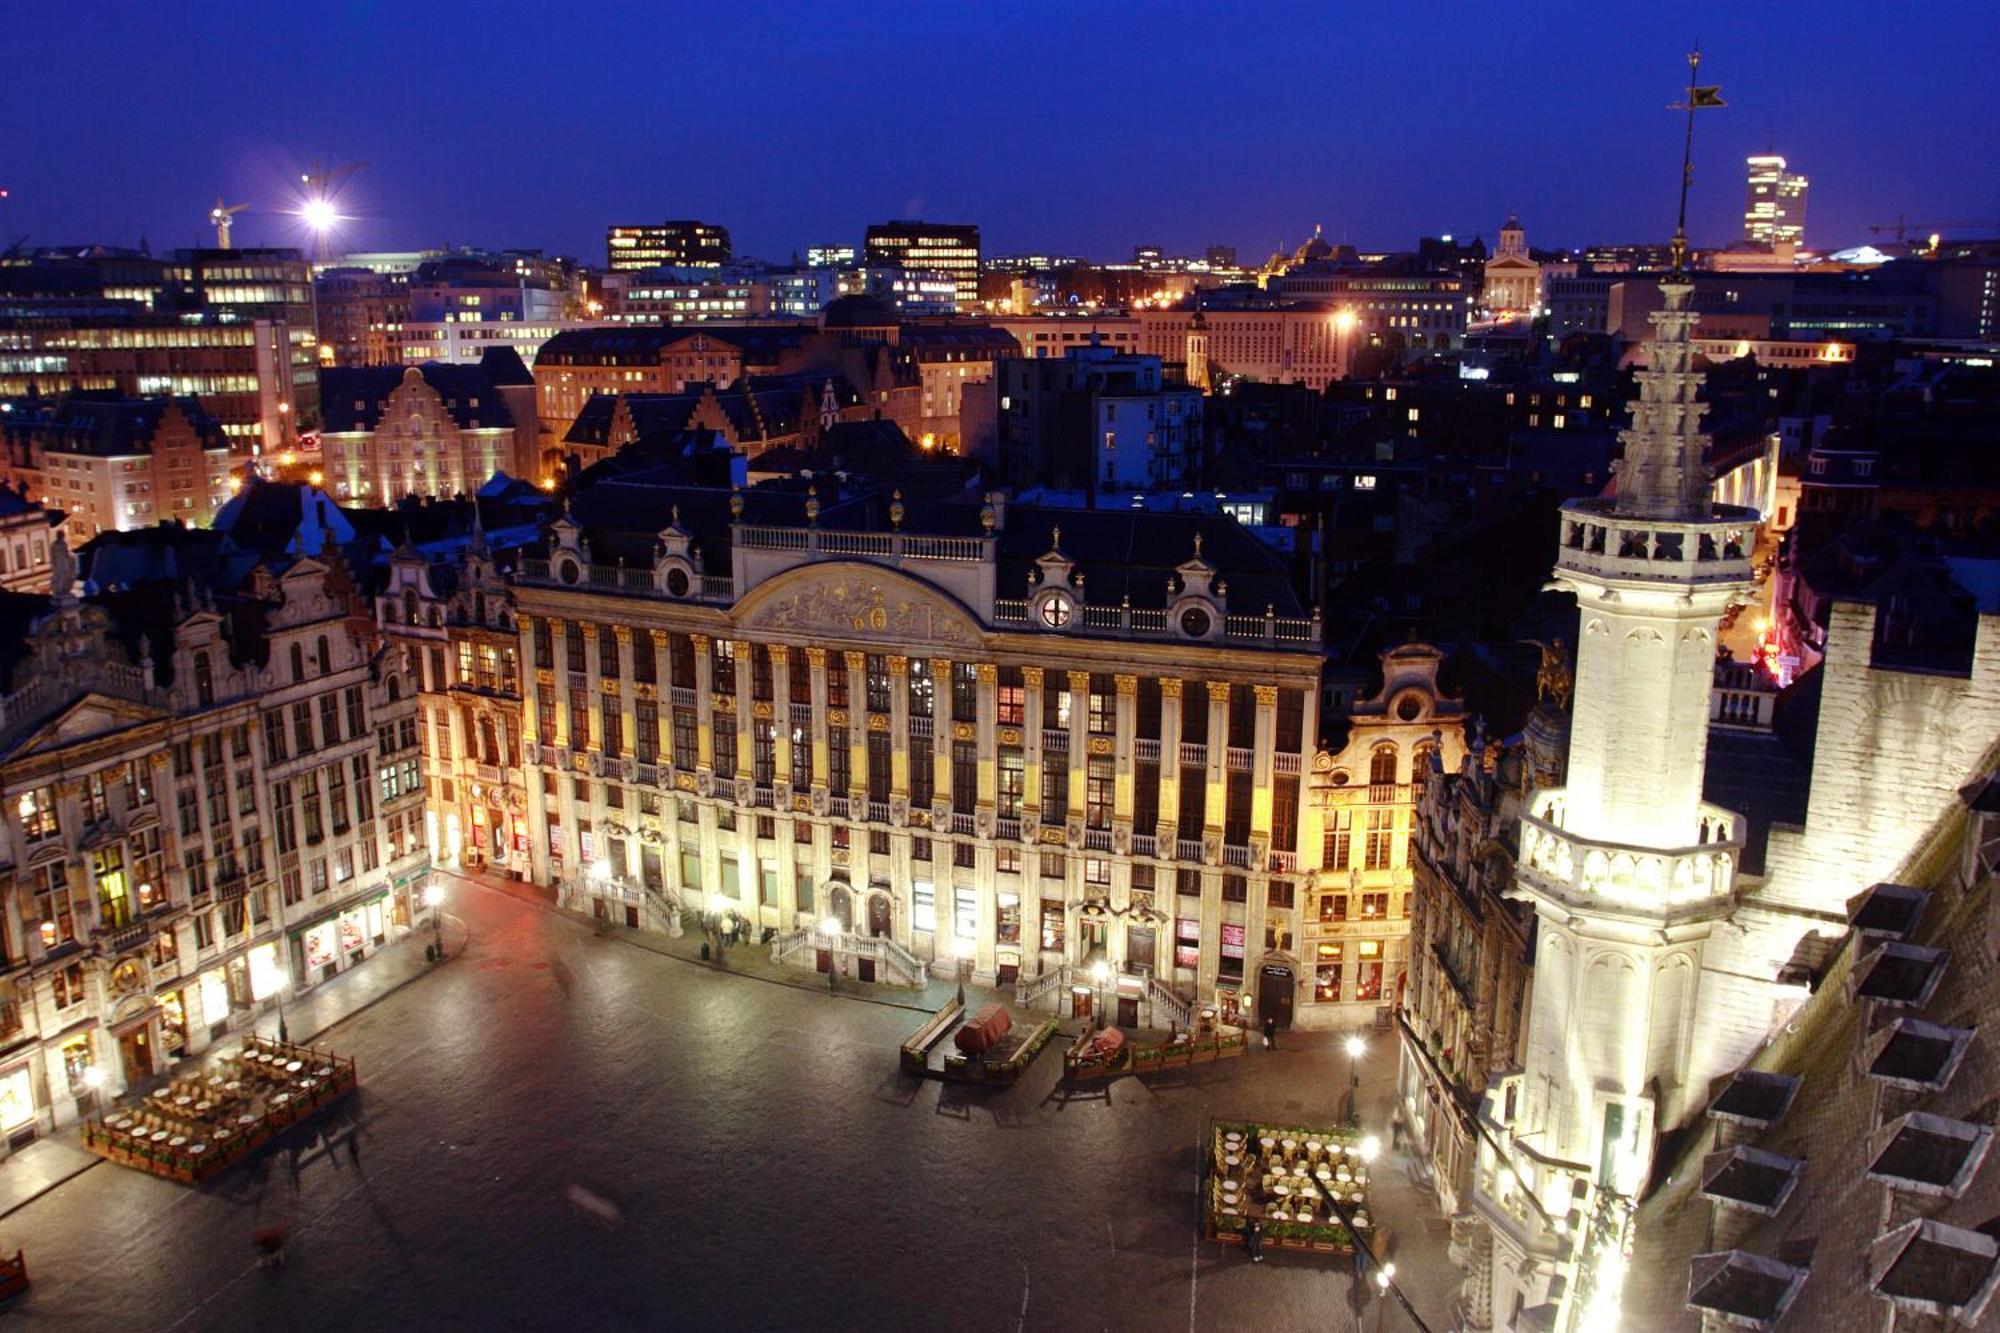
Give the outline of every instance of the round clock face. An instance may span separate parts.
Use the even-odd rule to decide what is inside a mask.
[[[1422,705],[1419,699],[1413,695],[1406,695],[1398,702],[1396,710],[1399,718],[1404,721],[1415,721],[1422,712]]]
[[[666,586],[670,595],[677,597],[685,596],[689,589],[690,583],[688,574],[680,568],[670,568],[666,576]]]
[[[1068,601],[1058,596],[1046,598],[1040,605],[1040,614],[1043,624],[1049,629],[1063,629],[1071,622],[1074,612]]]
[[[1189,607],[1181,613],[1180,626],[1184,635],[1191,638],[1204,638],[1209,634],[1212,622],[1209,614],[1205,609],[1198,607]]]
[[[576,585],[580,576],[580,569],[576,562],[569,560],[564,560],[559,567],[559,578],[566,585]]]

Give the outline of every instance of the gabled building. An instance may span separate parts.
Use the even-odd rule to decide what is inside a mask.
[[[389,505],[406,496],[447,496],[471,493],[497,472],[536,477],[541,470],[533,378],[511,349],[493,349],[475,366],[440,364],[329,369],[321,373],[321,399],[326,420],[316,453],[304,453],[292,468],[339,499],[366,505]]]
[[[222,423],[193,398],[165,397],[127,398],[108,394],[78,393],[43,407],[9,415],[4,431],[4,481],[18,487],[44,509],[65,514],[68,536],[80,545],[99,533],[147,528],[162,520],[204,525],[232,492],[231,447]]]

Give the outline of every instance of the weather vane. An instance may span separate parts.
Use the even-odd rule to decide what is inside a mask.
[[[1692,137],[1695,110],[1721,108],[1726,105],[1720,94],[1720,85],[1700,86],[1697,82],[1701,53],[1697,42],[1694,50],[1688,54],[1689,78],[1685,102],[1670,105],[1669,110],[1686,111],[1686,124],[1676,232],[1672,241],[1672,272],[1677,275],[1684,274],[1687,254],[1686,217],[1688,194],[1692,179]]]

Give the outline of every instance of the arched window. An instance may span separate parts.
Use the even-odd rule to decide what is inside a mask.
[[[401,691],[400,677],[392,674],[388,678],[387,696],[389,702],[395,702],[399,700]]]
[[[1370,788],[1395,785],[1397,778],[1397,748],[1392,744],[1385,743],[1376,747],[1372,753],[1370,763]]]
[[[290,646],[290,662],[293,682],[303,681],[305,677],[305,670],[303,648],[299,643],[293,642]]]
[[[1411,781],[1413,789],[1413,799],[1420,800],[1423,794],[1437,750],[1435,743],[1425,742],[1418,745],[1413,751]]]
[[[323,676],[330,674],[332,669],[329,642],[326,636],[322,635],[317,638],[316,652],[318,669],[319,673]]]
[[[194,664],[194,675],[198,703],[204,707],[214,703],[212,669],[209,655],[204,651],[195,653]]]
[[[404,622],[412,627],[419,625],[418,599],[415,588],[405,588],[403,594]]]

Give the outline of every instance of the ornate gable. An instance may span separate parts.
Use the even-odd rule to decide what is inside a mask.
[[[743,627],[797,634],[803,637],[870,640],[916,648],[963,649],[978,646],[983,633],[975,617],[956,600],[929,585],[887,569],[837,561],[800,567],[765,582],[737,603],[731,618]]]

